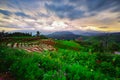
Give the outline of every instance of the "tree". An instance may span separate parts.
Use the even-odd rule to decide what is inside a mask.
[[[38,30],[36,33],[37,38],[38,37],[40,36],[40,32]]]
[[[3,30],[0,32],[0,36],[1,38],[5,36],[5,30]]]

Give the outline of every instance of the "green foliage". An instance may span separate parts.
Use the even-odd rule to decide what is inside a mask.
[[[6,47],[0,46],[1,50],[0,48],[0,66],[1,64],[0,69],[0,73],[5,72],[9,72],[18,80],[30,80],[28,79],[33,80],[43,77],[40,75],[43,75],[44,71],[43,70],[39,68],[37,60],[38,61],[39,61],[38,58],[39,60],[38,56],[29,55],[24,51],[13,49]]]
[[[100,65],[100,69],[104,74],[109,75],[113,77],[116,76],[116,72],[114,67],[111,62],[102,62]]]
[[[98,80],[104,80],[110,77],[106,77],[105,79],[105,75],[99,72],[97,72],[92,69],[89,70],[89,69],[77,63],[73,63],[75,64],[69,65],[67,66],[66,71],[67,77],[66,75],[67,79],[68,80],[95,80],[93,79]]]
[[[111,52],[118,51],[120,50],[120,45],[117,43],[113,42],[109,44],[108,48]]]
[[[64,49],[73,50],[78,51],[83,48],[79,45],[79,44],[74,41],[70,41],[62,40],[57,40],[56,43],[55,47],[59,49],[59,48]]]
[[[12,64],[16,61],[20,59],[20,57],[22,57],[25,53],[15,49],[13,49],[6,47],[0,46],[0,66],[1,64],[0,68],[0,72],[4,72],[9,71],[9,69],[11,65]]]
[[[43,80],[66,80],[66,78],[64,72],[60,71],[59,71],[51,70],[53,71],[48,71],[48,72],[44,74]]]
[[[114,66],[116,66],[120,67],[120,63],[119,65],[120,61],[120,56],[119,55],[115,55],[114,59],[113,57],[113,62]]]
[[[43,77],[41,76],[45,73],[44,72],[41,68],[39,68],[38,62],[36,62],[32,59],[34,58],[29,57],[27,58],[20,58],[23,59],[23,60],[18,61],[13,64],[10,68],[11,73],[13,73],[13,74],[17,79],[18,80],[22,80],[22,79],[26,80],[30,80],[28,79],[33,80],[38,80],[38,79]]]
[[[97,42],[92,45],[89,46],[87,43],[86,46],[83,46],[78,43],[73,41],[72,41],[57,40],[56,43],[55,47],[57,48],[57,51],[50,51],[52,52],[47,51],[40,53],[35,52],[29,53],[25,51],[6,47],[4,46],[0,46],[0,73],[5,72],[10,72],[16,79],[17,80],[113,80],[117,79],[119,80],[120,76],[120,55],[117,55],[111,54],[107,52],[102,52],[103,48],[101,43],[97,43]],[[88,51],[86,50],[85,49],[85,48],[89,48]]]

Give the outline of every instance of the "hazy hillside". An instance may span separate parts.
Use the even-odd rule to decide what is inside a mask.
[[[95,36],[100,35],[105,33],[103,32],[91,30],[87,31],[79,30],[72,30],[74,31],[70,31],[73,32],[75,34],[85,36]]]
[[[119,32],[115,33],[105,33],[100,35],[94,36],[89,36],[87,37],[86,35],[84,39],[89,41],[93,41],[96,40],[94,41],[107,40],[109,42],[115,41],[116,42],[120,42],[120,33]]]
[[[61,39],[72,40],[77,38],[81,36],[79,35],[73,34],[72,32],[66,31],[62,31],[58,32],[55,32],[51,34],[47,35],[47,37],[57,39]]]

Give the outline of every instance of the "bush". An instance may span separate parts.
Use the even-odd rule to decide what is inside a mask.
[[[100,71],[105,74],[108,75],[112,76],[112,77],[116,76],[116,72],[114,66],[109,62],[110,63],[106,62],[102,62],[100,66]]]
[[[17,80],[38,80],[40,77],[42,80],[42,74],[43,76],[44,72],[43,70],[39,68],[39,64],[32,59],[34,58],[20,58],[23,59],[16,62],[11,66],[10,70],[14,76],[15,76]]]
[[[67,80],[105,80],[107,78],[109,77],[107,77],[105,78],[104,74],[103,74],[99,72],[94,71],[93,69],[89,70],[89,69],[77,63],[75,64],[74,64],[66,66],[66,71],[67,77],[66,75]]]
[[[51,70],[53,71],[48,71],[48,72],[44,74],[43,80],[66,80],[66,78],[64,72],[60,71],[59,71]]]
[[[8,72],[10,67],[13,63],[16,63],[14,62],[20,59],[20,57],[21,57],[25,55],[25,53],[21,51],[14,49],[9,48],[4,46],[0,46],[0,66],[1,64],[0,68],[0,72]]]
[[[77,51],[65,49],[58,49],[57,51],[51,52],[47,51],[40,53],[35,52],[31,53],[26,52],[22,50],[19,50],[6,47],[2,46],[2,48],[0,45],[0,73],[9,71],[16,79],[17,80],[81,80],[110,80],[119,79],[120,77],[120,55],[106,54],[101,53],[101,54],[94,53],[81,51]]]

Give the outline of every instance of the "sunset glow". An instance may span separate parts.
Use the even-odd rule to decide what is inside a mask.
[[[120,0],[78,0],[36,0],[1,0],[0,3],[0,31],[4,29],[5,31],[24,30],[39,30],[44,32],[47,31],[53,31],[72,30],[85,30],[102,31],[119,32],[120,30]]]

